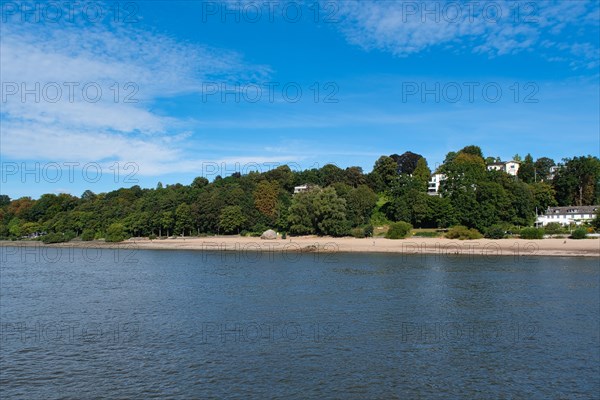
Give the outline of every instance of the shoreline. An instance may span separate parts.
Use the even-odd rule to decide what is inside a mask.
[[[329,253],[381,253],[405,255],[431,254],[444,256],[463,255],[495,257],[500,256],[519,256],[523,257],[538,256],[587,257],[600,257],[600,239],[543,239],[537,240],[515,239],[487,239],[465,240],[438,238],[425,238],[417,237],[395,240],[380,238],[360,238],[345,237],[339,238],[311,236],[292,237],[286,239],[264,240],[257,237],[223,236],[211,236],[207,237],[182,237],[150,240],[146,238],[134,238],[116,243],[109,243],[102,241],[73,241],[65,243],[45,244],[39,241],[0,241],[0,247],[37,247],[96,248],[142,250],[176,250],[213,252],[218,251],[270,252]]]

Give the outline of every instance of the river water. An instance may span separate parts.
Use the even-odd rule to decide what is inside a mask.
[[[276,254],[237,252],[154,251],[61,248],[1,248],[0,293],[0,395],[1,399],[102,398],[292,398],[471,399],[522,398],[526,399],[597,398],[600,391],[600,266],[597,258],[536,258],[452,256],[410,256],[378,254]]]

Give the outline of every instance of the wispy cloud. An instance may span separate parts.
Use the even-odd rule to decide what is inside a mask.
[[[489,2],[399,1],[369,1],[341,0],[336,2],[340,21],[339,27],[349,42],[368,50],[378,49],[402,57],[430,50],[436,46],[456,52],[472,52],[498,56],[526,51],[537,51],[543,57],[557,61],[556,49],[573,68],[597,68],[600,59],[598,41],[591,43],[588,38],[598,37],[599,21],[599,3],[595,1],[557,1],[519,2],[502,0]]]
[[[5,158],[84,162],[104,160],[133,161],[140,165],[140,174],[168,173],[188,164],[183,158],[182,143],[189,135],[189,121],[161,114],[154,109],[155,99],[201,92],[203,81],[211,80],[251,82],[269,75],[269,67],[247,64],[239,53],[188,43],[181,43],[165,35],[141,30],[133,26],[98,24],[83,26],[75,24],[37,24],[9,21],[2,26],[0,67],[2,71],[2,111],[1,154]]]

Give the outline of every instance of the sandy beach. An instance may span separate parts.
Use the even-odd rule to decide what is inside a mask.
[[[106,243],[102,241],[83,242],[77,241],[66,243],[46,245],[36,241],[26,241],[16,242],[6,241],[0,242],[0,246],[79,247],[118,248],[161,250],[235,251],[288,252],[359,253],[395,253],[407,255],[429,254],[442,256],[461,255],[488,256],[555,256],[600,257],[600,239],[585,239],[581,240],[565,239],[545,239],[541,240],[507,239],[493,240],[489,239],[467,240],[456,240],[441,238],[420,238],[416,237],[399,240],[393,240],[382,238],[371,238],[359,239],[347,237],[340,238],[308,236],[271,240],[264,240],[254,237],[226,236],[215,236],[213,237],[181,237],[158,240],[149,240],[145,238],[133,238],[120,243]]]

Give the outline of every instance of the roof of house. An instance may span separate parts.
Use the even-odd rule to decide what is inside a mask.
[[[546,212],[546,215],[550,214],[554,215],[558,214],[562,215],[575,214],[591,214],[595,212],[600,206],[598,205],[594,205],[592,206],[576,206],[554,207],[549,207]]]
[[[506,161],[494,162],[487,165],[490,166],[503,166],[509,163],[513,163],[520,164],[520,162],[512,160],[508,160],[510,161]]]

